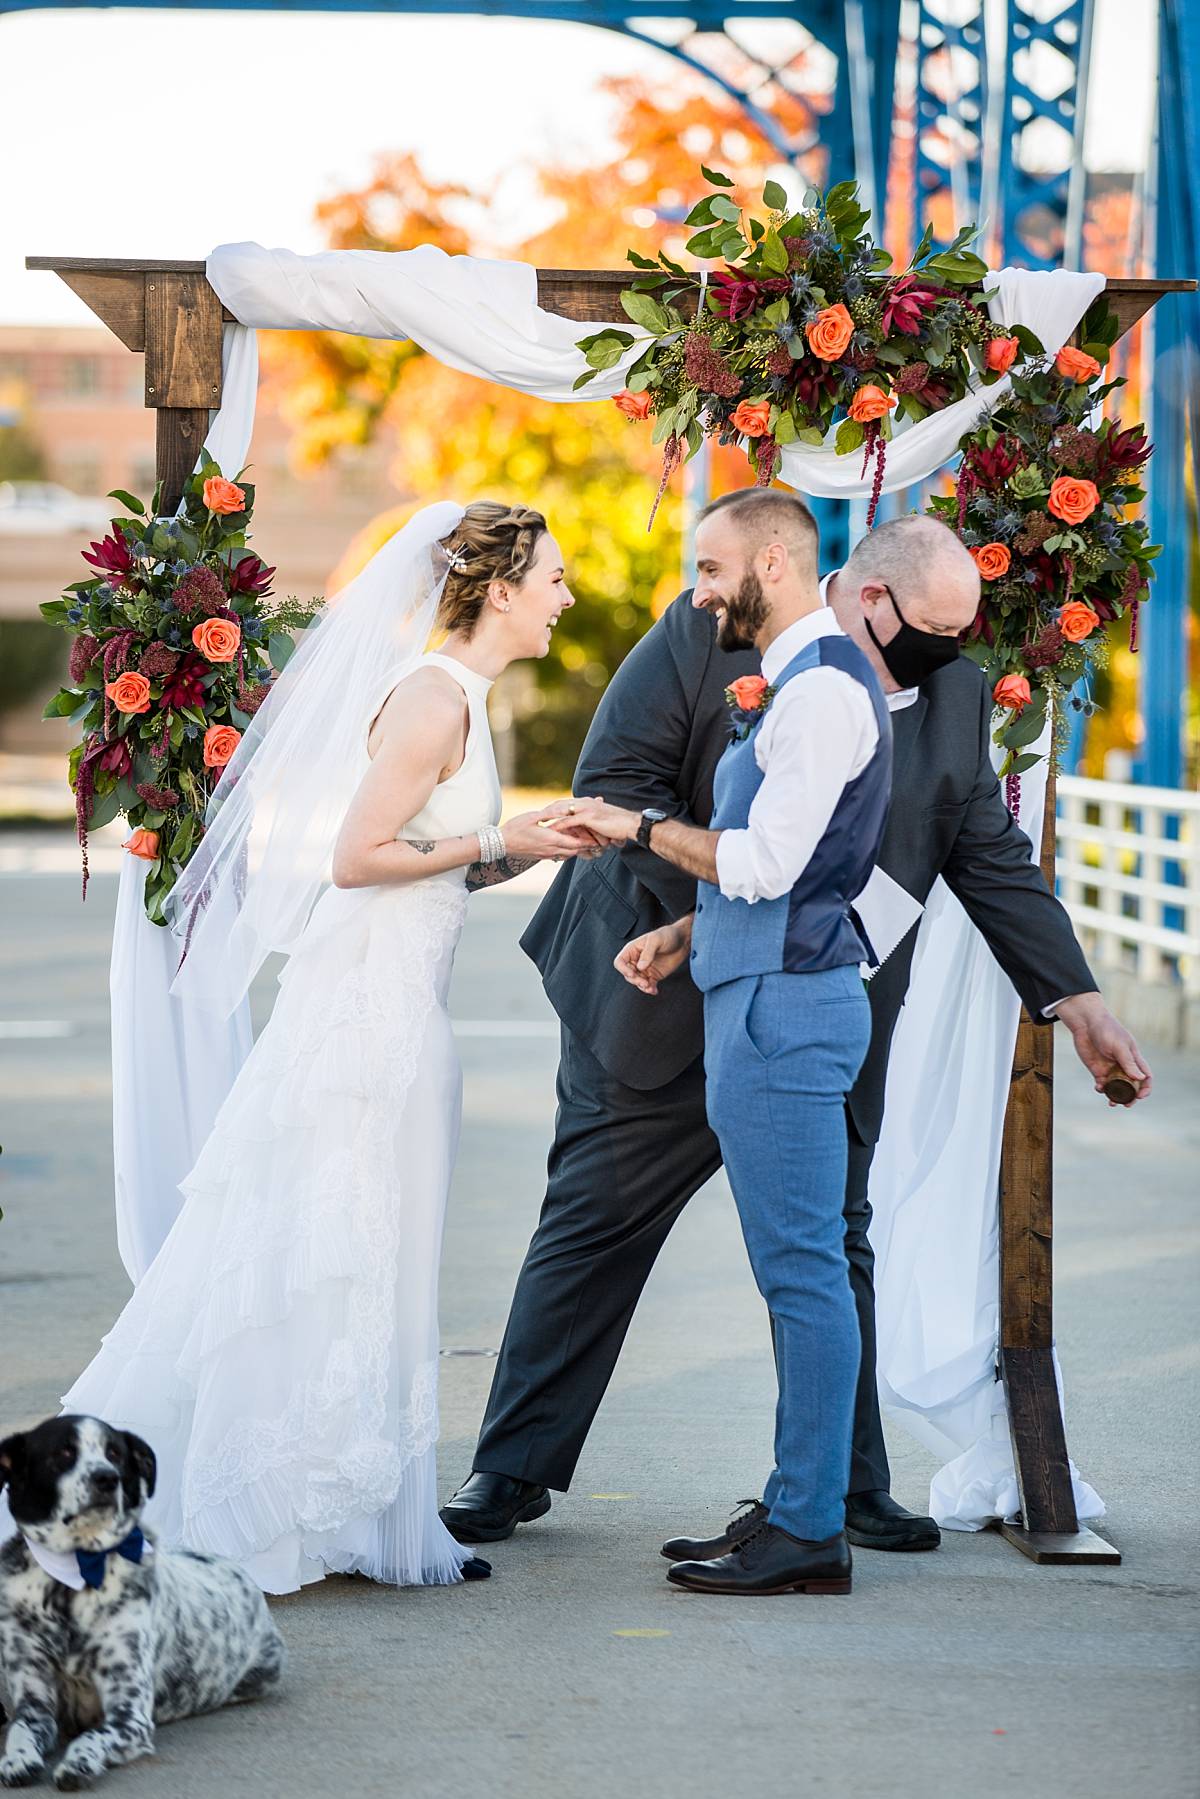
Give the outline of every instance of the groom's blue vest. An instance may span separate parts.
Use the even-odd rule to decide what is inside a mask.
[[[867,766],[845,786],[824,835],[790,892],[771,900],[728,899],[715,884],[699,883],[690,973],[702,992],[742,976],[781,972],[813,972],[871,959],[870,946],[849,908],[867,882],[883,836],[891,793],[891,725],[881,687],[863,652],[844,634],[818,637],[788,663],[774,684],[777,690],[800,673],[823,664],[843,670],[867,689],[880,733],[875,751]],[[715,774],[713,830],[746,828],[751,805],[764,778],[754,753],[758,724],[742,739],[735,739],[726,750]]]

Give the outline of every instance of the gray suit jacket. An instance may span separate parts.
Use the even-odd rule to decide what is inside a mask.
[[[991,699],[979,668],[963,657],[926,681],[914,705],[893,714],[893,798],[879,865],[922,903],[940,873],[957,895],[1035,1019],[1051,1001],[1097,987],[1064,912],[1031,860],[1030,842],[1008,814],[989,756]],[[626,983],[611,965],[624,941],[692,910],[695,880],[638,846],[620,846],[596,860],[566,863],[521,939],[560,1018],[618,1081],[648,1091],[669,1082],[703,1051],[702,1002],[684,967],[651,1000]],[[723,689],[742,673],[758,672],[758,656],[718,651],[712,618],[693,609],[685,592],[623,662],[603,696],[581,753],[573,788],[633,808],[660,807],[671,815],[706,826],[711,815],[713,773],[730,735]],[[909,980],[915,928],[870,983],[872,1039],[849,1105],[855,1129],[865,1144],[876,1141],[882,1116],[888,1049]]]

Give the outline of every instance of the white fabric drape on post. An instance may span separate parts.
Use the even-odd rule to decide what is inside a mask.
[[[1019,1503],[1003,1387],[996,1375],[999,1334],[998,1188],[1002,1134],[1020,1006],[1016,993],[957,899],[939,878],[918,927],[910,989],[893,1039],[881,1136],[871,1170],[880,1397],[887,1413],[946,1461],[931,1486],[930,1509],[938,1522],[950,1528],[979,1529],[993,1519],[1015,1517]],[[1020,821],[1034,847],[1041,841],[1047,766],[1044,760],[1021,777]],[[1104,1505],[1071,1467],[1075,1500],[1080,1520],[1102,1517]],[[1049,726],[1038,748],[1049,749]]]
[[[996,1197],[1000,1139],[1018,1016],[1017,996],[960,908],[939,884],[921,921],[910,993],[897,1033],[883,1133],[872,1178],[880,1317],[880,1386],[888,1407],[938,1453],[954,1458],[933,1483],[932,1508],[944,1522],[970,1529],[1013,1510],[1015,1483],[1000,1388],[993,1378],[997,1339]],[[574,343],[588,328],[538,308],[536,271],[527,265],[448,255],[430,245],[406,252],[345,251],[310,256],[246,243],[219,246],[208,259],[208,280],[240,324],[226,328],[224,398],[206,442],[227,474],[244,462],[254,404],[253,328],[328,329],[385,339],[412,339],[447,365],[550,401],[591,402],[618,392],[642,343],[579,392],[572,385],[584,366]],[[1002,270],[989,277],[993,318],[1030,327],[1051,354],[1062,346],[1104,284],[1102,275]],[[1007,378],[924,420],[898,429],[887,450],[886,491],[926,479],[953,456],[958,442],[1010,390]],[[837,457],[830,442],[821,448],[793,444],[783,451],[781,479],[814,497],[856,498],[871,491],[857,456]],[[1045,771],[1023,777],[1024,824],[1037,842]],[[128,933],[163,935],[123,906],[117,934]],[[1102,1511],[1094,1493],[1076,1482],[1081,1517]],[[225,1068],[241,1061],[232,1020]],[[154,1190],[173,1193],[175,1163]],[[120,1007],[114,1002],[114,1079]],[[126,1055],[121,1079],[139,1078]]]
[[[176,1218],[181,1202],[179,1184],[191,1169],[252,1043],[249,1008],[244,1001],[226,1022],[172,997],[169,990],[181,956],[174,934],[146,919],[143,898],[147,863],[126,855],[122,860],[110,968],[115,1200],[118,1250],[127,1273],[135,1286],[149,1267]],[[212,420],[204,447],[231,477],[245,465],[253,425],[258,369],[257,334],[233,323],[223,333],[223,404]]]

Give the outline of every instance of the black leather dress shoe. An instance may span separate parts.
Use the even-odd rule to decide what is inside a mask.
[[[767,1510],[761,1501],[748,1499],[738,1502],[739,1509],[731,1518],[724,1532],[714,1538],[698,1539],[683,1537],[670,1539],[661,1546],[660,1554],[671,1562],[694,1561],[711,1561],[730,1552],[767,1520]]]
[[[511,1537],[517,1524],[531,1521],[551,1510],[551,1497],[545,1487],[496,1473],[473,1471],[467,1480],[440,1511],[440,1518],[453,1537],[461,1543],[501,1541]]]
[[[848,1594],[851,1590],[852,1557],[842,1532],[820,1543],[805,1542],[767,1521],[730,1553],[711,1561],[678,1562],[668,1570],[668,1580],[692,1592],[751,1596],[795,1593],[818,1594]]]
[[[463,1563],[460,1570],[464,1580],[469,1581],[476,1581],[490,1578],[492,1571],[492,1564],[481,1558],[473,1556]]]
[[[894,1552],[916,1552],[937,1549],[941,1541],[940,1529],[931,1517],[915,1515],[904,1509],[884,1489],[853,1494],[847,1497],[845,1531],[849,1542],[856,1546]]]

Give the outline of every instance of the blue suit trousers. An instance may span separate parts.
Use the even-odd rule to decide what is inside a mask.
[[[773,1523],[806,1541],[822,1541],[843,1529],[860,1340],[844,1245],[847,1143],[844,1101],[865,1055],[870,1035],[869,1005],[856,965],[826,970],[739,977],[705,992],[707,1113],[722,1150],[755,1279],[774,1321],[779,1388],[775,1432],[775,1464],[763,1495]]]

